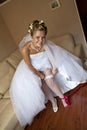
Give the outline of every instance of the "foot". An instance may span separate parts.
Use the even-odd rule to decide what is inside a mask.
[[[57,112],[58,111],[57,100],[55,97],[54,101],[53,105],[52,105],[54,113],[55,112]]]
[[[62,104],[63,102],[64,107],[67,107],[68,105],[72,105],[71,104],[67,96],[63,96],[65,97],[61,98]]]

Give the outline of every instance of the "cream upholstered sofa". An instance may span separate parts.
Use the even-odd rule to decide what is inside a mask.
[[[16,51],[7,58],[1,62],[0,63],[0,130],[23,130],[23,128],[21,128],[17,120],[15,113],[14,113],[10,99],[9,90],[11,80],[15,71],[15,69],[12,65],[8,64],[10,63],[7,61],[11,59],[16,60],[16,64],[19,63],[19,62],[21,58],[20,52],[18,50],[14,50]],[[17,60],[13,58],[16,57],[17,59]]]
[[[16,49],[13,53],[8,56],[10,57],[8,57],[1,62],[0,63],[0,130],[22,130],[21,126],[20,126],[13,109],[10,98],[9,91],[10,83],[16,69],[18,64],[22,58],[21,53],[20,55],[19,49]],[[55,43],[69,51],[75,55],[81,58],[85,57],[84,56],[83,54],[84,50],[83,52],[82,46],[81,44],[77,44],[77,46],[74,40],[72,35],[70,34],[66,34],[59,37],[53,38],[52,37],[51,41],[55,42]]]

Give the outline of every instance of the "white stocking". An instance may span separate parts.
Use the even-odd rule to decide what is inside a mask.
[[[62,93],[59,89],[55,82],[52,74],[51,69],[47,69],[44,73],[45,73],[45,81],[48,86],[55,94],[61,98],[63,98],[64,97]]]
[[[53,96],[52,92],[51,91],[45,82],[46,81],[42,81],[43,84],[42,89],[47,98],[51,101],[54,113],[55,112],[59,111],[58,110],[57,101]]]
[[[42,89],[45,95],[48,99],[49,100],[50,100],[53,105],[54,103],[54,98],[51,91],[43,79],[42,84],[43,84]]]

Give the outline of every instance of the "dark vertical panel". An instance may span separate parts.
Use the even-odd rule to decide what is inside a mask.
[[[85,34],[86,40],[87,42],[87,0],[76,0],[77,5],[80,16],[83,28]]]

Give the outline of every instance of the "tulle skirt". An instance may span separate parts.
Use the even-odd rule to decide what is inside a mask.
[[[41,88],[42,84],[40,78],[36,75],[31,72],[28,68],[25,62],[23,61],[25,60],[22,60],[17,68],[17,69],[12,80],[11,86],[10,89],[10,94],[13,105],[15,111],[19,121],[21,125],[31,124],[31,121],[32,123],[34,117],[41,111],[45,108],[45,96]]]

